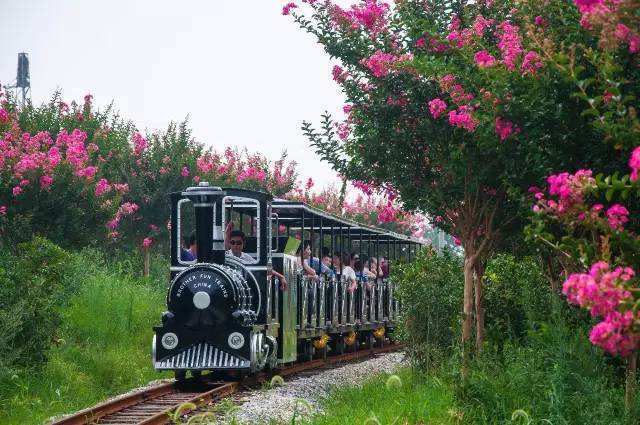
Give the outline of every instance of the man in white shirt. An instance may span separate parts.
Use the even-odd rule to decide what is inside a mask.
[[[226,248],[230,248],[226,251],[226,255],[235,257],[243,263],[252,263],[256,261],[252,256],[248,254],[243,252],[244,245],[245,241],[245,235],[242,231],[238,230],[233,230],[228,233],[228,236],[225,241]]]

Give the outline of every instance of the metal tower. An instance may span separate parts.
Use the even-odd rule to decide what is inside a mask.
[[[16,99],[18,107],[24,107],[27,103],[31,101],[30,84],[30,78],[29,61],[27,53],[22,52],[18,54],[18,61],[16,81],[15,85],[6,87],[10,89],[14,89],[14,92]]]

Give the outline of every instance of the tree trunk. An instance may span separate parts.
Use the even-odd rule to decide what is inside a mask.
[[[635,405],[635,398],[637,387],[637,379],[636,375],[637,363],[637,352],[634,351],[627,359],[626,377],[625,396],[625,408],[627,413],[631,413],[634,409]]]
[[[478,262],[475,266],[475,305],[476,327],[476,353],[481,354],[483,349],[484,337],[484,312],[483,303],[482,280],[484,272],[484,266]]]
[[[150,271],[150,249],[146,246],[143,250],[144,263],[143,270],[143,277],[149,277]]]
[[[465,250],[464,269],[464,285],[463,308],[462,344],[463,356],[462,372],[463,378],[467,378],[469,373],[470,343],[472,333],[473,317],[473,293],[474,281],[473,276],[475,259]]]

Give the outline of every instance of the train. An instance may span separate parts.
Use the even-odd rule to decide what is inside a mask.
[[[394,332],[401,308],[387,270],[400,261],[411,261],[424,242],[417,239],[336,216],[301,202],[278,199],[266,192],[237,188],[220,188],[201,182],[196,186],[170,194],[170,279],[166,301],[167,309],[162,315],[160,324],[153,329],[152,352],[153,367],[158,371],[172,371],[178,380],[200,375],[203,371],[248,374],[267,369],[277,369],[301,360],[383,343]],[[357,277],[355,282],[347,274],[336,254],[341,252],[364,258],[384,258],[385,266],[375,270],[375,278]],[[185,256],[187,238],[194,249]],[[242,252],[232,249],[231,242],[241,245]]]

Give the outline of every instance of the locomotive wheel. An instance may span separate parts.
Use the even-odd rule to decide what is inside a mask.
[[[185,380],[186,378],[186,371],[182,370],[176,370],[175,373],[175,380],[179,382],[181,382]]]
[[[345,336],[341,335],[336,338],[336,352],[339,356],[340,355],[344,354],[345,350],[345,346],[344,337]]]
[[[366,337],[365,342],[367,349],[371,350],[372,349],[375,347],[375,339],[371,333],[368,333]]]

